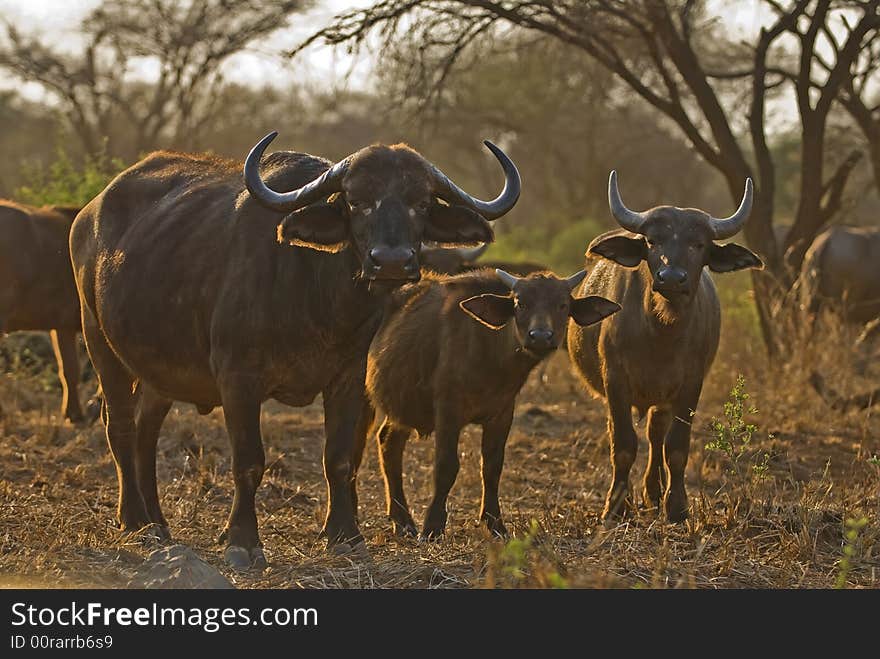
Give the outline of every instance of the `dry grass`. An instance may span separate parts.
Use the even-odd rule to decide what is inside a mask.
[[[460,443],[462,469],[450,500],[450,523],[446,540],[426,545],[390,535],[375,450],[371,442],[360,477],[360,518],[370,557],[328,556],[317,538],[326,498],[321,467],[323,434],[320,404],[297,410],[270,403],[264,407],[263,420],[268,469],[257,499],[262,536],[271,567],[261,573],[234,574],[226,571],[216,538],[231,504],[232,484],[221,410],[203,418],[185,404],[172,409],[160,439],[159,471],[162,502],[177,540],[188,544],[243,588],[448,588],[506,586],[765,588],[832,587],[838,575],[846,518],[869,518],[856,542],[847,586],[876,588],[880,582],[880,550],[877,514],[880,503],[880,468],[868,459],[880,451],[880,408],[844,415],[828,410],[805,382],[811,369],[820,368],[839,390],[857,390],[878,377],[876,370],[852,379],[845,337],[832,348],[818,343],[801,351],[804,358],[767,370],[760,349],[737,335],[735,326],[725,334],[721,355],[708,382],[695,426],[688,476],[692,518],[685,524],[670,526],[645,513],[607,530],[598,520],[610,475],[603,404],[586,398],[568,368],[564,353],[554,356],[543,384],[535,374],[523,391],[507,453],[501,501],[508,527],[520,539],[504,548],[475,525],[480,492],[478,431],[467,428]],[[61,423],[56,414],[57,396],[34,377],[0,376],[0,585],[77,586],[122,586],[149,548],[124,544],[114,527],[115,475],[100,425],[82,430]],[[702,448],[709,439],[708,420],[718,415],[738,372],[745,374],[761,429],[744,461],[768,453],[768,470],[763,479],[731,475],[723,458]],[[412,439],[405,464],[406,486],[418,521],[430,495],[432,444]],[[637,490],[645,462],[644,439],[632,482]]]

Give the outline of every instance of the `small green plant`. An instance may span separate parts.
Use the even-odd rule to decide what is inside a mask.
[[[522,536],[509,539],[499,550],[497,544],[490,550],[487,582],[492,587],[507,585],[517,587],[533,586],[562,589],[568,588],[568,582],[550,564],[542,553],[538,540],[540,533],[538,522],[532,519],[529,530]]]
[[[880,467],[880,456],[876,455],[874,455],[866,459],[868,463],[874,466]]]
[[[15,199],[23,203],[39,206],[46,205],[75,206],[83,206],[100,193],[114,176],[126,166],[121,160],[102,154],[86,157],[81,164],[77,164],[63,148],[59,147],[54,161],[45,168],[37,167],[25,168],[26,185],[17,189],[14,194]]]
[[[866,517],[859,518],[847,518],[846,523],[846,530],[844,534],[844,542],[842,550],[842,557],[838,564],[838,572],[834,587],[837,589],[842,589],[846,588],[847,581],[850,573],[853,567],[857,541],[861,532],[866,526],[868,521]]]
[[[715,438],[705,444],[706,450],[720,453],[726,457],[730,465],[730,472],[741,478],[750,473],[756,479],[764,479],[769,468],[769,454],[762,452],[753,453],[751,449],[752,441],[758,431],[758,426],[750,422],[747,417],[757,414],[758,410],[750,401],[752,396],[746,391],[745,378],[739,374],[724,407],[723,419],[713,417],[710,422],[710,430]]]

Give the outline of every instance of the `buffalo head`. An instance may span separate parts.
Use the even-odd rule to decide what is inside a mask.
[[[596,323],[619,310],[620,305],[601,297],[573,298],[571,294],[587,274],[583,270],[565,279],[560,279],[550,273],[534,273],[521,279],[498,268],[497,275],[510,290],[510,295],[483,294],[463,300],[459,305],[464,311],[483,324],[493,329],[501,329],[512,319],[515,324],[516,335],[519,345],[526,351],[536,356],[541,357],[557,348],[563,335],[569,316],[579,325],[586,326]]]
[[[618,188],[616,172],[612,171],[609,180],[609,203],[612,214],[621,226],[638,237],[618,233],[598,238],[588,249],[588,253],[601,256],[627,267],[636,267],[643,261],[648,265],[653,281],[653,290],[669,300],[690,299],[698,289],[703,267],[708,266],[713,272],[729,272],[746,268],[763,268],[763,262],[748,249],[733,243],[719,245],[714,241],[731,237],[741,230],[749,216],[753,200],[753,188],[751,179],[746,180],[744,195],[737,211],[728,218],[718,219],[698,209],[661,206],[642,212],[631,211],[623,204]]]
[[[337,163],[314,180],[296,190],[282,193],[270,189],[260,177],[259,164],[262,154],[277,133],[272,132],[252,149],[245,163],[245,181],[250,194],[265,206],[288,214],[278,227],[279,240],[319,250],[336,251],[350,245],[360,259],[362,274],[366,279],[393,282],[419,279],[419,251],[422,240],[443,244],[472,244],[492,241],[494,237],[489,222],[509,212],[518,200],[521,184],[516,166],[499,148],[487,141],[486,145],[502,166],[507,181],[498,198],[488,202],[477,199],[462,190],[436,167],[406,145],[365,147]]]

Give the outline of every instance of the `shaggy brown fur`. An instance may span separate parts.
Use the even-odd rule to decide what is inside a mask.
[[[573,282],[548,273],[536,273],[518,281],[511,291],[494,272],[486,270],[450,277],[431,276],[398,292],[371,347],[368,360],[367,387],[373,405],[387,417],[377,433],[387,494],[387,510],[397,533],[415,534],[415,526],[406,502],[402,481],[402,461],[405,444],[413,428],[423,436],[434,432],[436,445],[434,495],[422,528],[422,536],[433,539],[443,534],[447,520],[446,499],[458,473],[458,442],[461,429],[471,422],[482,426],[482,460],[483,494],[479,518],[496,534],[506,534],[497,497],[505,446],[511,425],[516,397],[531,370],[559,345],[568,317],[578,324],[594,324],[620,308],[604,298],[571,299]],[[355,463],[359,463],[366,437],[366,423],[364,429]]]

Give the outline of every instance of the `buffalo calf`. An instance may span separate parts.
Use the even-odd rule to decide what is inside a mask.
[[[609,180],[609,198],[612,214],[625,231],[614,231],[595,238],[586,253],[603,257],[579,289],[582,295],[603,295],[619,301],[623,309],[608,322],[590,329],[569,322],[568,350],[576,369],[592,392],[606,399],[613,475],[602,518],[616,517],[629,509],[629,473],[636,456],[638,441],[632,422],[632,408],[648,415],[649,462],[644,480],[643,498],[648,507],[659,508],[662,495],[668,520],[684,521],[688,507],[684,482],[692,420],[705,378],[717,350],[720,330],[720,306],[713,282],[705,269],[724,272],[763,266],[758,256],[736,244],[720,245],[713,241],[732,237],[743,227],[752,206],[752,183],[748,179],[740,208],[729,218],[717,219],[700,210],[662,206],[640,213],[627,210],[619,195],[615,171]]]
[[[434,494],[422,528],[422,537],[435,538],[443,534],[447,518],[446,501],[459,469],[458,444],[460,431],[469,422],[482,425],[482,475],[483,491],[480,517],[495,534],[506,534],[497,497],[505,446],[512,421],[516,397],[532,368],[559,346],[568,317],[578,326],[595,324],[621,307],[601,297],[572,298],[571,291],[585,278],[584,270],[564,280],[544,271],[522,279],[498,270],[473,272],[453,277],[427,277],[417,284],[405,287],[396,295],[371,346],[368,357],[367,390],[375,408],[387,416],[377,435],[387,497],[387,511],[398,534],[415,534],[416,528],[406,502],[402,481],[402,460],[405,444],[413,428],[422,435],[435,434]],[[359,449],[356,453],[354,479],[369,424],[363,423]]]

